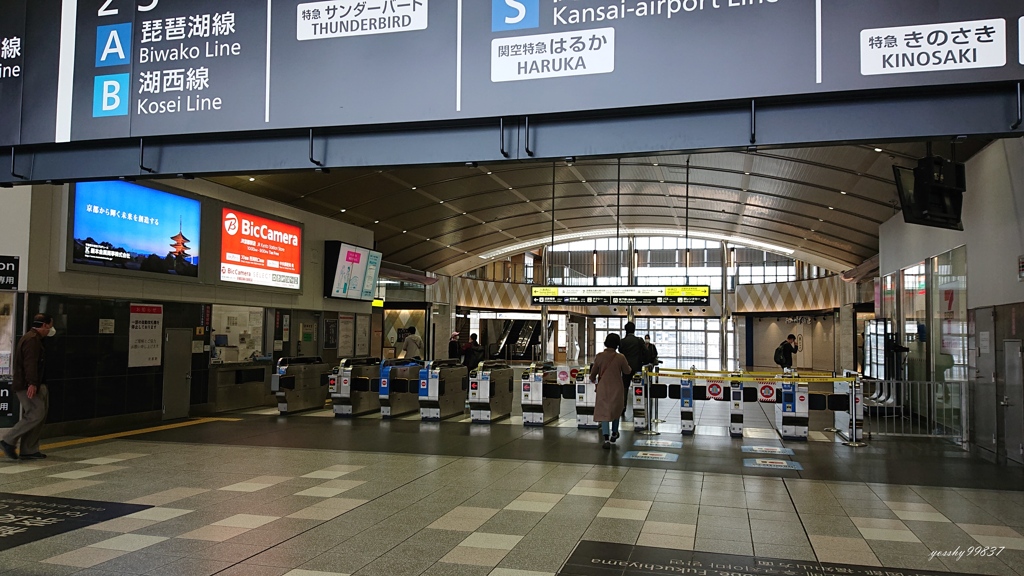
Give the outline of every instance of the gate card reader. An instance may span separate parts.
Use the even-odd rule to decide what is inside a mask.
[[[788,374],[780,377],[781,387],[780,401],[775,405],[776,417],[776,428],[784,439],[801,440],[808,440],[808,385],[804,382],[797,382],[792,379],[793,375]]]
[[[627,388],[627,393],[632,402],[634,430],[638,431],[647,429],[649,417],[646,410],[646,393],[647,385],[644,381],[642,373],[638,373],[633,375],[630,387]]]
[[[513,402],[514,369],[502,360],[492,360],[482,362],[470,373],[469,400],[472,423],[490,423],[510,416]]]
[[[271,391],[277,398],[279,411],[282,415],[312,408],[323,408],[329,393],[328,387],[330,367],[319,357],[281,357],[271,378]]]
[[[419,391],[420,371],[424,365],[422,361],[407,359],[387,359],[382,362],[380,370],[380,384],[378,394],[381,407],[382,418],[391,418],[419,411]]]
[[[342,360],[335,373],[330,376],[330,390],[335,417],[353,417],[377,412],[381,409],[377,389],[380,376],[380,358],[370,357],[357,357]]]
[[[428,362],[424,368],[420,370],[418,391],[421,419],[425,421],[437,421],[464,414],[468,393],[468,369],[459,363],[458,358]]]

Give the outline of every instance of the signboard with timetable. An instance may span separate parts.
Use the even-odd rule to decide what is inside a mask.
[[[57,126],[50,140],[58,142],[161,135],[437,121],[628,108],[773,97],[1018,81],[1024,71],[1024,5],[1018,0],[756,0],[475,0],[276,0],[272,3],[240,0],[78,0],[75,18],[27,18],[30,24],[60,27],[60,62],[24,47],[17,57],[14,38],[33,38],[33,29],[22,35],[25,0],[2,0],[3,13],[16,15],[0,24],[0,80],[4,85],[1,145],[17,132],[8,110],[19,110],[20,88],[8,93],[6,87],[57,81],[24,110],[54,117],[22,124]],[[664,74],[665,59],[673,62],[673,74]]]
[[[163,332],[162,328],[163,312],[163,305],[141,304],[131,304],[129,322],[129,344],[128,367],[145,367],[160,366],[162,362],[162,352]]]
[[[653,287],[649,286],[631,286],[588,287],[570,286],[568,287],[531,287],[531,299],[533,305],[661,305],[710,306],[710,286]]]
[[[220,279],[226,282],[247,284],[259,286],[297,290],[301,289],[302,229],[298,226],[226,207],[222,209]]]

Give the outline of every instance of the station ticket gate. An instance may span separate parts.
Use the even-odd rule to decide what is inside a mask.
[[[534,363],[521,375],[521,399],[523,414],[523,425],[528,426],[542,426],[559,418],[562,393],[562,384],[569,382],[571,373],[569,367],[565,366],[554,367],[550,364],[538,365]]]
[[[810,396],[807,383],[799,382],[783,377],[780,383],[780,397],[775,406],[776,428],[784,439],[808,440],[809,419],[808,412],[808,400]]]
[[[600,424],[594,420],[594,412],[596,404],[596,384],[591,382],[589,378],[586,370],[580,370],[575,379],[575,398],[577,418],[577,429],[592,429],[599,428]]]
[[[329,380],[330,391],[335,417],[354,417],[379,412],[381,407],[378,392],[380,373],[380,358],[370,357],[357,357],[342,359],[336,373],[330,375]]]
[[[380,370],[380,383],[378,393],[382,418],[392,418],[416,412],[420,410],[419,397],[420,371],[425,366],[422,361],[407,359],[387,359],[382,362]]]
[[[471,414],[471,422],[476,423],[491,423],[510,416],[513,402],[514,369],[502,360],[492,360],[482,362],[473,370],[469,374],[469,402]]]
[[[315,408],[323,408],[329,393],[329,375],[331,368],[319,357],[281,357],[271,378],[271,391],[277,398],[279,412],[283,415],[294,412]]]
[[[456,416],[463,416],[468,396],[469,374],[468,368],[460,364],[458,359],[429,361],[424,368],[420,370],[419,383],[419,401],[421,420],[426,421],[438,421]]]

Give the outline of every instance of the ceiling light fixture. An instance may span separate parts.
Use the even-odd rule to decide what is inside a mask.
[[[380,222],[379,220],[375,220],[374,223],[375,224],[379,224]]]
[[[340,209],[340,213],[344,213],[348,210],[344,209]]]
[[[876,147],[874,150],[876,153],[880,153],[884,151],[882,150],[884,149]]]
[[[403,230],[402,233],[405,234],[408,232],[405,230]]]
[[[254,182],[256,180],[255,177],[250,177],[249,180],[250,182]]]
[[[493,173],[492,171],[488,171],[486,174],[488,175],[492,175]]]
[[[438,203],[443,204],[444,204],[444,201],[442,200]]]
[[[834,207],[830,206],[829,205],[828,210],[834,210]]]
[[[840,191],[840,194],[842,195],[846,195],[849,194],[845,191]]]

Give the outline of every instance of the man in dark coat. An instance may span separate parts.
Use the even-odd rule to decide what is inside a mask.
[[[619,347],[620,353],[625,356],[631,368],[632,372],[624,380],[625,387],[629,386],[634,375],[642,372],[642,367],[647,361],[647,355],[643,340],[635,335],[636,325],[632,322],[627,322],[624,327],[626,334],[621,340]],[[625,421],[629,395],[625,393],[623,405],[623,420]]]
[[[39,443],[48,408],[48,393],[44,377],[44,364],[45,352],[43,344],[44,338],[55,335],[52,318],[45,314],[36,314],[33,320],[31,329],[19,340],[12,359],[13,377],[12,389],[16,394],[23,410],[22,418],[0,441],[0,448],[7,457],[17,460],[19,456],[16,449],[20,440],[20,459],[25,460],[41,459],[47,457],[40,452]]]

